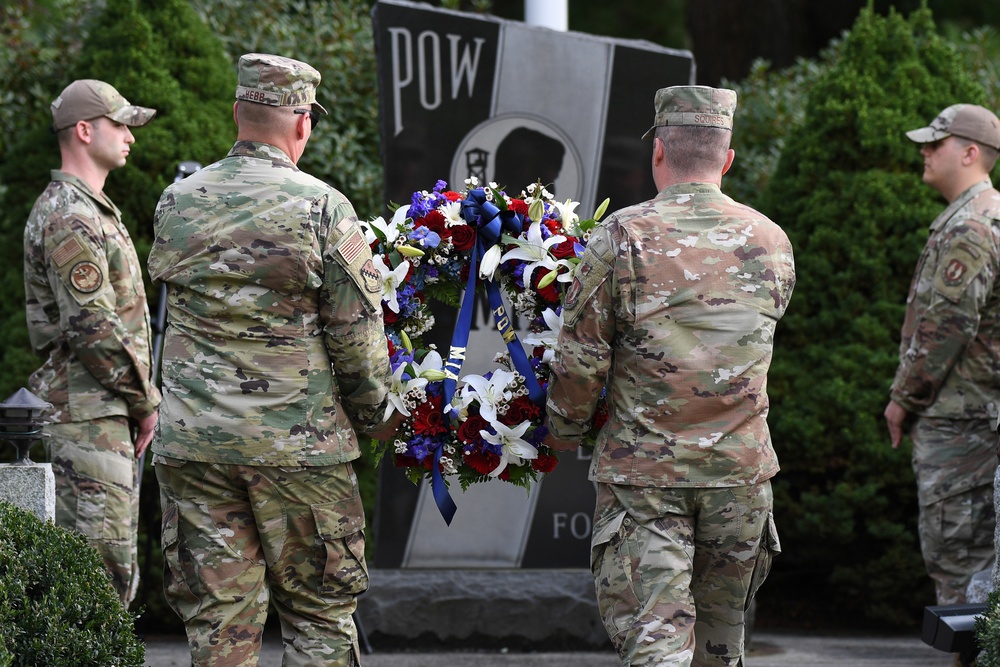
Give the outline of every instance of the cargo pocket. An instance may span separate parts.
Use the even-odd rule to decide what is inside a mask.
[[[364,557],[365,539],[364,534],[365,520],[361,498],[357,495],[340,501],[312,506],[312,511],[320,539],[324,542],[326,557],[321,593],[326,596],[335,597],[357,595],[367,590],[369,585],[367,565]]]
[[[75,530],[91,540],[127,543],[132,540],[132,495],[130,491],[133,487],[134,471],[132,460],[117,455],[104,452],[91,452],[72,461],[69,474],[76,491],[75,516]]]
[[[761,585],[769,574],[774,556],[780,554],[781,550],[778,536],[772,513],[768,512],[757,556],[755,560],[744,608],[745,611],[749,609],[750,605]]]
[[[616,646],[621,642],[616,636],[629,630],[636,609],[640,606],[633,586],[632,559],[623,547],[627,531],[632,530],[633,522],[624,510],[597,520],[594,528],[591,553],[591,568],[595,579],[599,611],[606,630]]]
[[[163,509],[161,539],[165,565],[164,588],[168,601],[175,612],[186,622],[194,617],[200,607],[200,600],[193,592],[187,579],[181,559],[179,540],[179,513],[177,504],[173,502],[166,502]]]

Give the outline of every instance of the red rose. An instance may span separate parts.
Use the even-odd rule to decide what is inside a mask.
[[[534,470],[538,472],[545,473],[551,472],[556,467],[558,460],[556,456],[554,456],[543,454],[539,454],[536,458],[531,461],[531,465]]]
[[[605,425],[609,418],[609,412],[607,404],[605,400],[598,401],[598,405],[593,418],[592,430],[600,430]]]
[[[443,238],[447,238],[451,236],[451,231],[446,226],[446,221],[443,215],[438,210],[433,210],[424,217],[414,222],[418,227],[421,222],[430,230],[436,233]]]
[[[479,445],[482,441],[481,430],[485,430],[488,424],[485,419],[477,414],[471,415],[465,421],[460,424],[457,433],[459,440],[466,444]]]
[[[576,257],[575,244],[577,240],[573,237],[567,237],[566,240],[551,248],[552,254],[558,259],[567,259]]]
[[[471,227],[467,225],[459,225],[450,228],[452,235],[452,239],[455,249],[461,251],[467,251],[472,249],[476,240],[476,231]]]
[[[549,218],[544,218],[542,224],[553,234],[560,234],[562,231],[562,224],[557,220]]]
[[[417,461],[415,457],[406,455],[396,454],[394,457],[394,466],[403,468],[408,467],[417,467],[421,466],[421,463]]]
[[[525,421],[534,420],[541,417],[541,409],[526,396],[520,396],[509,405],[505,414],[501,416],[500,422],[508,426],[515,426]]]
[[[386,337],[387,347],[387,353],[390,358],[396,353],[396,349],[392,340],[388,336]]]
[[[511,210],[522,215],[528,215],[529,209],[528,205],[523,200],[519,199],[512,199],[509,208]]]
[[[414,432],[418,434],[431,436],[447,433],[448,429],[448,425],[442,412],[441,407],[441,396],[430,397],[430,398],[415,409],[413,416],[413,424]]]
[[[388,306],[383,303],[383,319],[385,324],[395,324],[398,320],[398,314],[390,310]]]
[[[445,191],[441,194],[450,201],[458,201],[462,199],[462,195],[460,193],[452,191]]]
[[[538,287],[539,282],[550,273],[550,270],[540,266],[532,275],[532,281],[534,290],[540,295],[542,299],[551,304],[557,304],[561,301],[557,287],[558,281],[554,280],[544,288],[540,289]]]
[[[487,475],[497,468],[500,462],[500,456],[487,451],[474,451],[464,454],[465,463],[471,468],[482,475]]]

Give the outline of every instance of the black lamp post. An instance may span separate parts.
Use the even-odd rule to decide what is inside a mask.
[[[0,439],[5,440],[15,446],[18,455],[13,465],[27,465],[32,463],[29,457],[29,450],[32,445],[43,438],[41,431],[45,421],[41,415],[53,405],[40,399],[22,387],[0,404]]]

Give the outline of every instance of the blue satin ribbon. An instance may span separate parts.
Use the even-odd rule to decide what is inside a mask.
[[[509,209],[501,210],[492,202],[487,200],[485,191],[481,188],[470,191],[468,197],[461,204],[461,217],[477,231],[476,242],[470,257],[467,283],[453,334],[449,356],[444,368],[447,375],[443,383],[443,404],[449,406],[457,389],[457,383],[464,360],[474,311],[478,265],[489,249],[498,245],[503,233],[518,236],[524,227],[525,220],[523,215]],[[540,406],[544,405],[545,393],[539,384],[522,345],[513,329],[501,297],[499,286],[492,280],[486,280],[485,284],[488,301],[499,331],[503,337],[515,368],[524,377],[530,400]],[[434,453],[434,465],[432,471],[432,490],[438,508],[448,525],[452,520],[456,507],[444,483],[439,466],[442,451],[439,447]],[[457,411],[453,409],[449,416],[453,419],[457,418]]]

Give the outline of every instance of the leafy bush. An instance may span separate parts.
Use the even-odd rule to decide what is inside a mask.
[[[80,536],[43,521],[28,512],[0,500],[0,665],[15,667],[86,667],[143,666],[144,646],[134,633],[134,621],[120,601],[98,553]]]
[[[899,334],[909,282],[930,222],[945,206],[934,191],[921,183],[922,157],[903,131],[924,125],[945,107],[957,101],[983,103],[984,89],[973,79],[957,51],[938,34],[929,10],[921,8],[907,19],[894,11],[880,17],[870,7],[862,11],[830,68],[814,80],[804,99],[805,120],[792,130],[760,206],[787,231],[795,251],[798,281],[788,312],[778,329],[770,381],[772,433],[783,469],[774,484],[784,549],[761,601],[781,599],[783,617],[810,609],[821,616],[899,626],[913,623],[932,594],[923,568],[916,528],[917,506],[908,450],[891,450],[881,415],[897,363]]]
[[[976,659],[976,667],[1000,667],[1000,588],[990,593],[987,602],[987,607],[984,614],[976,618],[974,629],[977,643],[981,650]]]

